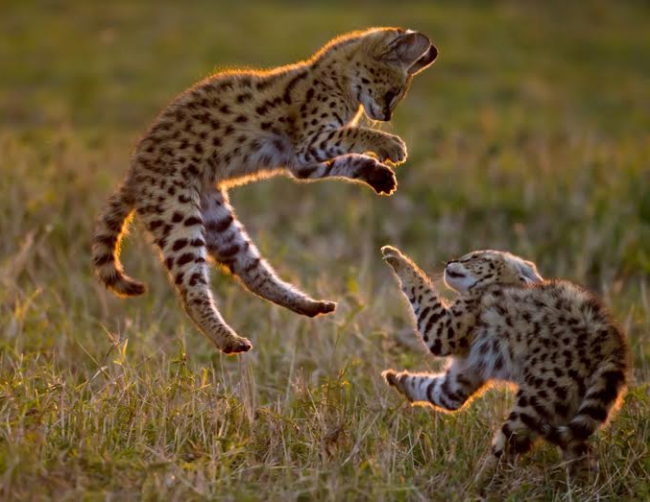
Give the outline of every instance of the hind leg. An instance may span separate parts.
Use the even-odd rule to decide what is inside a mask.
[[[482,487],[492,478],[501,462],[513,463],[522,455],[530,451],[537,437],[537,431],[540,421],[539,413],[531,404],[531,399],[521,388],[517,395],[517,401],[509,416],[495,435],[493,441],[490,453],[483,463],[475,479],[477,486]]]
[[[248,340],[237,335],[222,318],[215,305],[209,286],[209,268],[206,261],[207,251],[204,236],[204,227],[199,205],[198,194],[189,189],[179,190],[172,206],[165,208],[163,203],[146,205],[141,203],[137,209],[147,228],[154,236],[156,245],[160,248],[171,279],[178,292],[186,312],[199,329],[224,353],[232,354],[249,351],[253,347]]]
[[[577,481],[589,480],[592,474],[593,468],[591,461],[589,444],[585,441],[573,441],[562,448],[562,452],[563,460],[566,466],[569,477]]]
[[[312,317],[334,311],[336,304],[332,302],[314,300],[298,289],[280,279],[269,264],[262,258],[257,248],[252,242],[240,222],[236,220],[233,209],[230,205],[224,191],[215,188],[205,191],[202,195],[201,208],[205,229],[207,248],[214,260],[229,268],[234,275],[238,277],[246,288],[263,298],[300,314]]]

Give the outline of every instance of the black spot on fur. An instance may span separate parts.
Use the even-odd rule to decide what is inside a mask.
[[[193,261],[195,261],[194,260],[196,256],[192,253],[186,253],[182,255],[176,260],[176,265],[181,266]]]
[[[186,246],[188,242],[187,239],[179,239],[174,242],[172,249],[174,251],[178,251],[182,249]]]
[[[190,216],[185,220],[184,225],[187,226],[191,226],[203,224],[201,218],[194,216]]]

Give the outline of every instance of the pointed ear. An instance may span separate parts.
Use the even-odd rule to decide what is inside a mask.
[[[536,265],[532,262],[522,260],[518,265],[519,276],[522,281],[527,284],[532,284],[544,281],[543,279],[536,269]]]
[[[430,40],[423,34],[416,32],[408,32],[397,37],[390,43],[379,57],[380,60],[407,69],[414,65],[419,59],[426,55],[432,46]],[[438,51],[435,51],[436,56]]]
[[[438,55],[438,50],[434,45],[430,45],[426,53],[422,56],[412,65],[407,70],[410,75],[415,75],[419,73],[430,66],[434,62]]]

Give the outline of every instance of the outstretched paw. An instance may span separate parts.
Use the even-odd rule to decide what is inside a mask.
[[[357,177],[365,181],[376,193],[380,194],[391,195],[397,188],[397,179],[392,169],[372,158],[368,157],[363,159],[363,163],[359,168]]]
[[[391,386],[396,387],[397,385],[397,374],[394,370],[390,369],[383,372],[382,371],[382,376],[388,385]]]
[[[295,309],[295,312],[310,317],[315,317],[321,315],[327,314],[335,311],[336,307],[336,302],[310,300],[312,301],[303,303]]]
[[[228,355],[235,355],[246,352],[250,351],[253,347],[251,342],[247,339],[242,337],[237,336],[233,336],[225,341],[220,347],[220,350],[224,353]]]
[[[411,261],[401,253],[397,248],[387,245],[381,248],[383,258],[397,273],[408,266]]]
[[[405,162],[407,155],[407,148],[405,143],[400,137],[393,135],[385,134],[381,145],[377,147],[375,152],[382,162],[389,162],[394,165],[399,165]]]
[[[401,395],[405,397],[410,401],[412,400],[406,391],[404,384],[404,381],[407,375],[406,371],[398,373],[391,369],[382,372],[382,376],[388,385],[396,389]]]

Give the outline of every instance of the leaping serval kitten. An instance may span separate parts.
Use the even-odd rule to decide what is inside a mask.
[[[452,412],[461,409],[491,381],[506,381],[517,385],[516,404],[494,439],[492,451],[477,479],[480,485],[486,481],[504,453],[506,458],[527,452],[531,448],[536,437],[540,436],[560,447],[573,472],[587,467],[588,438],[606,422],[616,404],[622,397],[628,377],[628,350],[625,336],[598,300],[590,293],[567,281],[545,281],[538,273],[535,265],[509,253],[494,251],[476,251],[447,263],[444,278],[446,284],[460,295],[450,307],[440,299],[431,281],[410,259],[391,246],[382,247],[383,257],[392,267],[412,308],[419,334],[434,356],[452,356],[450,365],[444,374],[433,374],[387,371],[383,374],[386,382],[414,403],[432,406],[439,410]]]
[[[92,250],[97,276],[109,289],[121,296],[138,296],[146,290],[143,284],[125,275],[119,259],[120,241],[133,212],[137,213],[153,237],[189,317],[214,344],[226,354],[251,350],[250,341],[237,335],[220,316],[210,291],[208,257],[231,270],[251,292],[296,312],[310,317],[334,311],[335,303],[315,300],[280,279],[264,260],[237,219],[227,197],[227,187],[285,172],[302,181],[337,177],[367,183],[379,194],[391,194],[397,184],[393,171],[384,162],[399,164],[406,160],[406,146],[399,137],[356,125],[364,110],[372,120],[389,121],[395,107],[407,92],[413,76],[430,65],[437,56],[437,50],[423,34],[398,28],[379,28],[353,33],[334,39],[307,61],[267,71],[239,71],[219,73],[204,80],[180,95],[163,111],[138,146],[129,171],[119,191],[111,197],[98,222]]]

